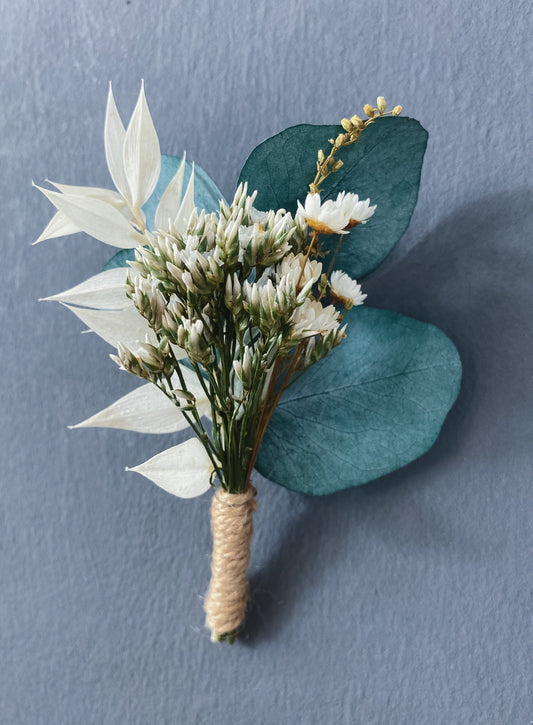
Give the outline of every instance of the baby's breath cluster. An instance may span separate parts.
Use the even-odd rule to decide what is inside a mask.
[[[225,486],[234,491],[246,486],[246,479],[236,480],[251,470],[258,448],[258,438],[266,425],[285,381],[321,359],[344,338],[341,316],[335,306],[317,298],[316,292],[322,272],[322,263],[306,256],[308,232],[306,220],[299,214],[294,217],[283,209],[261,213],[254,208],[255,193],[248,195],[247,184],[239,186],[230,207],[221,202],[218,213],[193,210],[185,232],[180,235],[170,224],[167,230],[156,229],[148,245],[137,247],[126,282],[126,293],[155,335],[158,344],[144,343],[133,351],[120,344],[116,359],[125,370],[154,382],[181,407],[191,412],[194,404],[182,379],[180,357],[183,350],[207,391],[212,407],[214,446]],[[176,399],[176,388],[182,396]]]

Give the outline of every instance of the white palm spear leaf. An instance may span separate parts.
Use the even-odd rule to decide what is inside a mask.
[[[186,419],[176,406],[164,393],[151,383],[146,383],[119,399],[111,405],[70,428],[93,427],[104,427],[115,428],[150,434],[167,434],[184,430],[189,426]],[[195,397],[197,413],[201,416],[210,416],[210,403],[196,375],[186,367],[182,366],[181,371],[188,391]]]
[[[125,291],[125,283],[129,268],[117,267],[102,272],[67,290],[45,298],[40,301],[56,301],[101,310],[119,310],[134,306],[132,300],[127,297]]]
[[[180,165],[176,173],[169,183],[160,200],[155,215],[155,228],[163,230],[168,228],[169,223],[177,216],[176,210],[179,210],[182,202],[182,192],[186,157],[185,153]],[[190,178],[193,179],[194,173],[194,168]]]
[[[106,159],[109,171],[116,188],[123,198],[127,200],[131,207],[132,202],[129,187],[124,168],[123,155],[125,133],[125,129],[121,119],[113,96],[111,83],[110,83],[107,103],[104,134]]]
[[[124,172],[128,183],[131,202],[133,210],[139,210],[150,197],[158,181],[161,167],[161,155],[158,137],[147,104],[144,91],[144,83],[142,83],[139,97],[125,134],[123,146],[123,154]]]
[[[56,207],[58,211],[37,241],[83,230],[103,242],[123,248],[144,245],[148,240],[130,220],[144,220],[140,206],[150,197],[157,183],[161,166],[159,143],[142,87],[127,130],[125,130],[110,87],[106,112],[105,141],[107,163],[117,191],[92,187],[84,187],[53,183],[58,191],[40,189]],[[124,285],[129,268],[125,267],[103,272],[70,289],[44,299],[61,302],[98,335],[115,347],[119,341],[133,347],[148,336],[150,342],[155,343],[155,337],[148,325],[125,294]],[[194,207],[194,166],[183,199],[182,194],[186,157],[163,194],[156,212],[156,227],[168,225],[169,221],[183,234]],[[175,347],[175,355],[181,359],[185,352]]]
[[[137,310],[132,303],[122,309],[95,309],[83,307],[76,307],[61,300],[57,300],[74,314],[90,329],[86,330],[94,333],[116,349],[120,341],[135,354],[141,344],[147,342],[157,347],[159,341],[147,321]],[[171,345],[174,355],[177,360],[185,358],[187,354],[185,350],[175,345]]]
[[[50,183],[59,191],[68,195],[87,196],[105,201],[119,210],[123,210],[127,207],[127,203],[119,192],[109,189],[97,187],[93,187],[81,186],[62,184],[45,179]]]
[[[160,453],[143,463],[131,468],[126,468],[127,471],[133,471],[141,474],[169,493],[182,498],[191,498],[205,493],[210,487],[210,481],[213,470],[213,466],[203,446],[197,438],[192,438]]]
[[[105,137],[106,158],[112,178],[118,191],[53,183],[58,192],[36,186],[54,205],[59,213],[49,224],[37,241],[79,231],[83,231],[100,241],[121,248],[129,248],[147,243],[141,231],[145,231],[142,207],[152,194],[159,178],[161,166],[161,158],[158,138],[148,108],[142,85],[138,100],[126,131],[123,126],[110,88],[106,114]]]
[[[119,210],[107,201],[87,195],[57,192],[42,188],[34,184],[51,202],[62,213],[76,226],[78,230],[86,233],[98,240],[115,247],[128,248],[146,243],[145,238],[133,227]]]
[[[57,189],[66,195],[85,196],[101,200],[120,210],[123,214],[127,214],[131,219],[131,213],[128,208],[126,201],[118,192],[104,188],[76,186],[61,184],[46,179]],[[80,227],[68,218],[68,216],[62,211],[57,211],[54,216],[45,229],[34,243],[35,244],[48,239],[69,235],[82,231]]]
[[[58,210],[36,242],[82,231],[105,243],[121,248],[143,246],[152,236],[145,227],[142,207],[153,193],[160,175],[161,161],[159,142],[147,105],[143,85],[126,131],[119,115],[110,86],[105,120],[105,147],[107,164],[117,191],[52,183],[56,190],[37,187]],[[94,332],[115,348],[120,341],[134,353],[139,344],[145,341],[158,345],[157,338],[145,319],[126,295],[124,285],[129,268],[115,268],[98,274],[68,290],[46,298],[59,302],[69,309]],[[171,433],[185,429],[189,423],[174,403],[152,384],[142,385],[99,412],[73,427],[111,427],[149,433]],[[199,495],[209,489],[213,465],[200,442],[195,438],[174,447],[131,469],[144,475],[175,496],[189,497]],[[185,166],[185,158],[159,201],[155,217],[155,228],[169,228],[184,234],[194,207],[194,165],[183,199],[182,195]],[[210,403],[196,375],[182,365],[182,373],[188,392],[194,396],[196,409],[200,416],[210,416]],[[177,359],[185,358],[186,352],[172,344],[173,352]]]
[[[175,233],[182,234],[186,232],[189,220],[195,207],[194,198],[194,162],[193,164],[188,185],[178,210],[172,222],[172,231]]]
[[[80,230],[63,212],[57,211],[41,234],[32,244],[37,244],[45,240],[65,236],[79,232]]]
[[[157,346],[158,342],[155,334],[144,317],[140,315],[133,305],[122,310],[104,310],[76,307],[63,303],[61,303],[77,316],[80,320],[86,324],[90,331],[94,332],[106,342],[116,348],[120,341],[134,353],[139,343],[147,342]]]
[[[161,159],[158,137],[150,115],[142,85],[135,108],[126,131],[119,115],[110,85],[105,122],[105,147],[107,164],[117,191],[95,187],[82,187],[51,182],[58,191],[37,187],[54,205],[58,211],[35,242],[82,231],[107,244],[125,249],[146,244],[144,221],[142,206],[151,196],[159,178],[161,167]],[[183,200],[182,195],[185,166],[185,154],[178,170],[168,185],[159,202],[155,216],[155,228],[168,229],[169,225],[174,232],[184,233],[194,208],[194,164]]]

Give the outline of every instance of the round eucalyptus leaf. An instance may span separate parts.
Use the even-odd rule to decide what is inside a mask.
[[[321,199],[335,198],[340,191],[356,193],[363,199],[367,198],[378,207],[369,221],[354,228],[343,240],[335,265],[357,280],[374,270],[390,252],[406,230],[416,205],[423,159],[427,142],[427,133],[417,120],[401,117],[386,117],[378,119],[364,130],[357,142],[340,150],[335,157],[344,162],[342,168],[328,177],[322,186]],[[316,173],[317,152],[320,148],[327,154],[329,150],[328,139],[336,137],[344,129],[335,125],[308,125],[304,124],[291,127],[268,139],[253,150],[242,170],[238,181],[248,183],[249,191],[258,190],[255,206],[262,210],[283,208],[295,214],[298,199],[303,203]],[[331,253],[337,242],[337,237],[327,237],[323,235],[321,239],[322,246]]]
[[[405,465],[426,452],[436,439],[446,416],[460,390],[461,364],[456,348],[446,335],[436,327],[390,311],[359,307],[346,314],[348,337],[323,360],[313,366],[284,393],[272,418],[261,446],[256,468],[265,477],[289,489],[302,493],[323,495],[366,483]]]

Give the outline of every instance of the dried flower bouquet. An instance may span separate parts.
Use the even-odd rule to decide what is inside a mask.
[[[53,184],[55,189],[40,188],[58,211],[37,241],[81,231],[120,249],[106,270],[71,289],[47,298],[65,304],[89,327],[117,349],[110,357],[124,370],[144,380],[140,387],[76,426],[109,426],[150,433],[173,433],[190,428],[194,436],[131,468],[176,496],[188,498],[215,488],[212,506],[213,551],[211,584],[204,605],[213,640],[233,642],[243,621],[248,595],[247,573],[256,492],[250,481],[255,467],[277,483],[305,493],[324,494],[369,481],[414,459],[432,444],[457,393],[461,367],[453,344],[435,327],[392,313],[360,307],[366,298],[357,280],[379,265],[406,228],[415,204],[427,134],[414,119],[399,118],[400,106],[387,113],[384,98],[364,107],[365,118],[342,119],[341,126],[295,126],[262,143],[247,160],[233,199],[228,205],[206,173],[183,160],[163,156],[142,88],[127,130],[123,125],[110,89],[105,122],[105,155],[116,190]]]

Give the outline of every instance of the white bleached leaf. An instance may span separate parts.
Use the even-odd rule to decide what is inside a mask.
[[[138,232],[131,225],[119,211],[108,203],[92,197],[84,197],[56,192],[36,186],[51,202],[56,208],[67,216],[78,228],[102,242],[121,248],[130,248],[137,245],[142,245],[146,243],[146,239]]]
[[[48,182],[61,192],[66,194],[75,196],[95,198],[105,202],[118,209],[123,209],[127,206],[125,201],[118,192],[108,189],[97,187],[77,186],[57,183],[47,179]]]
[[[182,161],[176,173],[170,182],[162,195],[155,214],[155,228],[167,230],[169,221],[173,219],[180,207],[185,166],[185,153]]]
[[[68,304],[62,303],[93,331],[113,347],[117,347],[117,343],[122,341],[134,354],[139,343],[143,343],[147,334],[149,344],[158,345],[157,339],[147,322],[134,307],[121,310],[97,310],[74,307]]]
[[[106,427],[123,429],[142,433],[159,434],[173,433],[187,428],[188,423],[175,404],[159,389],[153,383],[146,383],[132,391],[101,411],[72,427],[73,428],[88,427]]]
[[[185,365],[181,364],[180,369],[187,389],[194,395],[197,400],[200,400],[205,397],[201,385],[195,372]],[[180,387],[178,375],[174,373],[173,381],[175,389]]]
[[[57,211],[39,237],[32,244],[36,244],[42,241],[49,239],[68,235],[76,233],[80,231],[77,225],[70,221],[64,213]]]
[[[144,84],[142,84],[140,94],[125,135],[123,153],[124,169],[130,190],[132,207],[139,210],[149,198],[154,190],[160,174],[161,162],[160,148],[157,135],[146,101],[144,90]]]
[[[125,134],[125,129],[121,119],[113,96],[111,84],[110,82],[106,113],[104,137],[105,135],[105,150],[107,163],[109,171],[115,186],[125,200],[126,199],[131,205],[131,196],[124,168],[123,154]]]
[[[213,467],[201,443],[196,438],[192,438],[159,454],[139,465],[125,470],[140,473],[171,494],[183,498],[191,498],[205,493],[210,487],[210,479]]]
[[[172,343],[170,343],[174,356],[178,361],[187,357],[187,353],[184,348],[182,348]]]
[[[166,434],[180,431],[188,428],[188,422],[174,403],[152,383],[142,385],[99,412],[70,428],[93,427],[106,427],[123,429],[142,433],[159,434]],[[210,411],[210,404],[195,374],[183,366],[183,371],[187,389],[194,395],[196,407],[200,416],[208,415]]]
[[[124,285],[129,268],[120,267],[104,271],[67,290],[45,298],[41,301],[53,301],[64,302],[100,310],[118,310],[133,306],[133,302],[126,296]]]
[[[173,229],[175,233],[182,234],[186,232],[189,219],[195,206],[194,199],[194,164],[193,164],[189,181],[178,211],[173,222]]]

